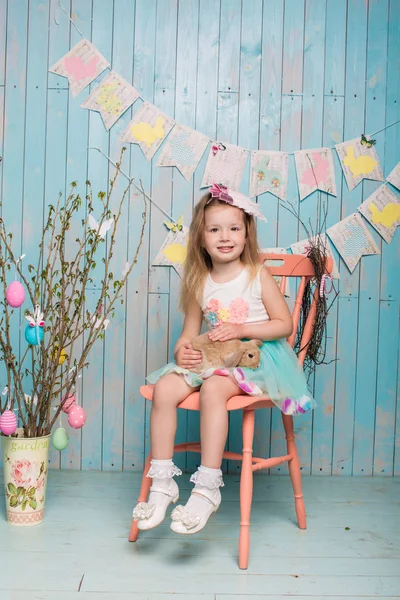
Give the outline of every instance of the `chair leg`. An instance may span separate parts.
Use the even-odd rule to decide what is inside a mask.
[[[140,491],[139,495],[138,502],[146,502],[148,497],[152,481],[151,478],[146,476],[150,468],[151,455],[149,452],[145,465],[143,473]],[[129,542],[134,542],[137,540],[139,533],[138,524],[137,520],[132,519],[129,537]]]
[[[243,456],[240,483],[240,524],[239,547],[239,569],[247,569],[248,565],[250,546],[250,520],[253,490],[253,476],[252,461],[254,428],[254,421],[255,415],[254,410],[243,410],[243,417],[242,433],[243,437]]]
[[[293,417],[291,416],[282,414],[282,418],[285,431],[287,446],[287,453],[293,455],[293,459],[289,463],[289,471],[293,488],[295,501],[295,507],[299,529],[306,529],[306,513],[302,489],[300,463],[297,451],[295,440],[293,422]]]

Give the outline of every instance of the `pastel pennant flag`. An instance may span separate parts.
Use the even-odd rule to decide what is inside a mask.
[[[119,118],[140,96],[139,92],[117,73],[112,70],[93,91],[89,96],[81,105],[82,108],[99,112],[101,116],[107,132]]]
[[[327,234],[342,257],[351,274],[357,265],[362,256],[369,255],[380,254],[380,251],[372,236],[359,213],[354,213],[328,229]]]
[[[382,171],[374,145],[363,136],[363,142],[358,138],[335,145],[339,157],[349,190],[353,189],[365,178],[380,181],[384,180]]]
[[[213,142],[211,147],[201,185],[201,188],[211,186],[214,182],[225,186],[235,191],[239,190],[245,165],[248,157],[248,151],[241,147],[228,144],[224,144],[220,142]]]
[[[150,161],[168,134],[174,126],[175,121],[156,107],[150,103],[144,102],[121,136],[121,140],[126,142],[138,144],[142,150],[147,160]]]
[[[336,260],[325,233],[323,233],[317,236],[299,241],[289,246],[294,254],[302,254],[306,256],[310,248],[310,242],[313,242],[315,244],[319,241],[325,252],[326,256],[330,257],[333,261],[332,278],[339,279],[340,277],[338,267]]]
[[[382,185],[358,207],[358,210],[378,232],[388,244],[391,242],[396,229],[400,224],[400,198],[388,189],[386,185]]]
[[[250,188],[249,197],[255,197],[268,191],[282,200],[286,200],[288,175],[288,153],[276,151],[263,151],[257,150],[251,152]]]
[[[303,150],[294,153],[300,198],[302,200],[313,192],[318,189],[335,196],[337,195],[334,168],[332,153],[330,148],[319,148],[321,149]]]
[[[183,275],[183,269],[187,254],[187,243],[189,231],[189,228],[183,225],[182,217],[180,217],[177,223],[167,221],[165,224],[169,230],[168,234],[163,243],[156,257],[152,263],[153,266],[172,266],[181,278]]]
[[[70,88],[73,97],[75,97],[95,79],[100,74],[111,65],[92,43],[85,39],[82,39],[62,58],[49,69],[49,71],[58,75],[68,78]]]
[[[388,182],[395,187],[400,190],[400,161],[394,168],[388,176],[387,179]]]
[[[209,138],[202,134],[185,126],[176,124],[163,147],[157,166],[173,166],[177,167],[187,181],[189,181],[206,149],[209,142]]]

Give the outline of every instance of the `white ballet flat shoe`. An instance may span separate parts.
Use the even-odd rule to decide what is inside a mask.
[[[217,511],[221,502],[221,495],[219,489],[215,490],[210,490],[206,488],[200,488],[192,492],[192,496],[197,496],[201,497],[203,501],[200,506],[194,507],[181,505],[177,507],[172,511],[171,516],[172,522],[170,526],[171,530],[178,534],[189,535],[195,534],[203,529],[207,523],[211,515]]]
[[[160,495],[157,496],[156,502],[141,502],[137,504],[133,511],[133,518],[138,521],[138,530],[149,530],[161,524],[165,517],[168,506],[172,503],[176,503],[179,498],[179,489],[177,484],[172,478],[168,489],[163,489],[160,487],[153,486],[150,488],[150,492],[156,492]]]

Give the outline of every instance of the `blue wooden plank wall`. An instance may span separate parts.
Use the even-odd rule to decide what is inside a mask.
[[[109,59],[114,69],[137,87],[143,97],[182,123],[214,138],[251,149],[293,150],[326,146],[380,129],[400,118],[400,0],[61,0],[64,7],[83,34]],[[81,37],[54,0],[0,0],[0,176],[2,212],[18,249],[33,257],[37,251],[37,232],[42,224],[43,208],[75,179],[82,187],[88,177],[97,191],[106,189],[112,171],[103,156],[86,148],[96,146],[115,161],[121,148],[120,133],[142,102],[138,101],[107,134],[99,115],[79,108],[90,87],[73,100],[66,80],[47,72]],[[341,274],[340,295],[328,318],[328,365],[318,367],[312,380],[319,409],[295,421],[303,472],[318,475],[391,475],[400,473],[400,406],[397,402],[400,281],[398,268],[399,232],[389,246],[370,228],[382,254],[363,258],[351,276],[337,254]],[[70,445],[61,455],[53,449],[50,458],[52,468],[112,470],[141,470],[149,445],[149,407],[137,392],[147,373],[170,360],[183,320],[177,309],[179,279],[175,271],[150,265],[166,232],[163,215],[153,206],[138,264],[128,283],[124,305],[119,307],[103,342],[95,348],[79,389],[88,418],[84,429],[70,432]],[[126,153],[125,169],[142,180],[146,190],[174,219],[183,214],[187,224],[200,186],[206,155],[189,183],[175,169],[155,167],[157,157],[149,164],[137,146],[131,145]],[[261,247],[286,246],[305,236],[295,219],[268,193],[258,199],[269,221],[259,227]],[[338,197],[329,197],[328,227],[350,214],[380,184],[366,180],[350,193],[335,157]],[[132,256],[140,234],[141,197],[133,191],[125,213],[114,259],[117,268]],[[284,443],[278,411],[259,413],[256,428],[256,450],[265,453],[282,451]],[[376,147],[386,176],[400,159],[398,125],[378,134]],[[319,192],[299,204],[293,159],[291,155],[288,196],[305,220],[315,221]],[[178,442],[198,437],[198,414],[179,414]],[[229,448],[240,449],[240,414],[231,415]],[[197,455],[177,457],[179,466],[192,470],[198,463]],[[249,187],[249,164],[243,178],[243,192]],[[89,292],[88,303],[95,303],[96,285]]]

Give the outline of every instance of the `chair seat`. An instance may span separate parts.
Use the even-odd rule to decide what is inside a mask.
[[[266,396],[254,397],[255,396],[245,395],[238,395],[230,398],[227,403],[227,411],[242,409],[252,410],[262,408],[272,408],[276,405]],[[178,406],[178,408],[189,410],[200,411],[200,396],[199,392],[193,392],[182,401]],[[151,402],[153,395],[154,385],[146,385],[140,387],[140,392],[143,397]]]

